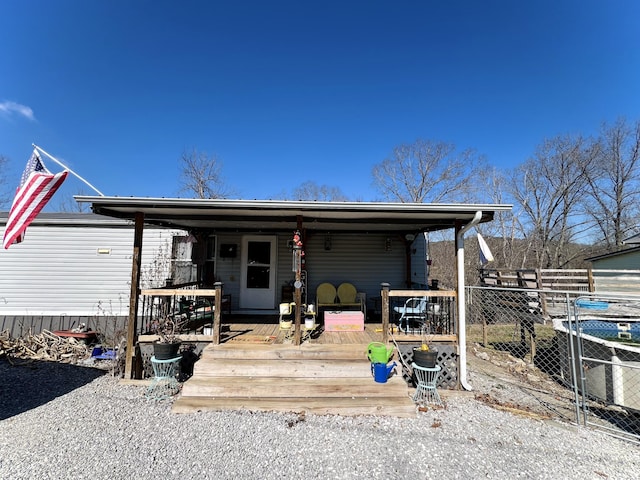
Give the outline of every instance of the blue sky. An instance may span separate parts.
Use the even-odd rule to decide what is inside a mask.
[[[371,168],[389,156],[394,146],[421,138],[455,143],[459,148],[473,148],[498,168],[509,168],[527,159],[544,139],[561,134],[596,134],[602,121],[640,120],[640,2],[630,0],[510,1],[402,1],[244,2],[120,0],[5,0],[0,3],[0,154],[9,158],[8,182],[16,184],[35,143],[61,160],[107,195],[169,197],[178,195],[178,160],[184,151],[193,149],[220,157],[224,176],[240,198],[268,199],[308,181],[340,188],[352,200],[381,199],[372,186]],[[71,176],[57,196],[94,192]],[[52,172],[60,169],[45,158]]]

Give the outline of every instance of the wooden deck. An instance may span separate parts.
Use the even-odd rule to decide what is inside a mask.
[[[209,344],[203,351],[201,358],[194,366],[194,375],[184,383],[182,391],[173,406],[173,412],[184,413],[205,410],[213,411],[240,410],[350,415],[378,415],[412,417],[416,415],[416,407],[411,398],[413,391],[402,378],[400,361],[395,374],[385,383],[376,383],[371,376],[371,365],[367,357],[367,344],[381,339],[381,324],[365,324],[365,332],[325,332],[320,329],[297,347],[275,323],[246,323],[223,324],[220,345]],[[414,341],[420,341],[420,337],[415,335]]]
[[[381,324],[365,324],[365,332],[353,332],[349,331],[337,332],[326,332],[321,327],[312,333],[306,343],[325,344],[354,344],[367,345],[372,342],[381,340]],[[239,336],[248,335],[271,336],[275,337],[274,344],[286,344],[291,343],[286,337],[286,333],[280,330],[279,324],[267,323],[235,323],[231,324],[223,324],[221,336],[221,344],[236,338],[240,340]],[[380,331],[376,333],[376,329]]]

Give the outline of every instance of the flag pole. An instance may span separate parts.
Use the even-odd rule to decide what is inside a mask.
[[[52,160],[63,168],[68,171],[76,177],[87,185],[101,196],[106,196],[87,181],[54,157],[48,153],[38,146],[32,143],[32,146],[37,150],[44,154]]]

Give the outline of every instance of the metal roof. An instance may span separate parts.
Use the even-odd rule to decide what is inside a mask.
[[[203,199],[127,197],[76,196],[77,202],[90,203],[93,212],[111,217],[133,220],[138,212],[143,213],[145,223],[195,231],[204,230],[213,232],[276,231],[291,231],[297,228],[299,220],[306,231],[345,232],[411,232],[430,231],[453,228],[457,223],[467,224],[478,211],[482,212],[481,222],[492,221],[496,211],[509,211],[512,205],[496,204],[442,204],[363,202],[326,202],[302,201]]]
[[[633,247],[627,248],[620,250],[587,258],[585,258],[585,261],[589,261],[591,262],[623,255],[640,251],[640,246]]]
[[[133,224],[130,220],[110,218],[92,213],[72,212],[40,212],[37,216],[29,225],[48,226],[84,226],[107,227],[122,227],[131,228]],[[5,225],[8,219],[9,212],[0,212],[0,225]]]

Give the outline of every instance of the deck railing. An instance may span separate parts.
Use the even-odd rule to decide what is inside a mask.
[[[383,342],[387,343],[389,330],[391,323],[397,324],[400,319],[403,308],[417,308],[416,312],[412,316],[412,320],[418,320],[418,325],[413,325],[407,322],[406,327],[409,333],[416,333],[432,342],[442,341],[453,342],[457,341],[457,334],[458,328],[456,310],[456,291],[450,290],[390,290],[389,284],[382,284],[381,298],[382,306],[382,328]],[[412,299],[419,304],[422,299],[426,300],[425,308],[408,305],[407,301]]]
[[[149,331],[148,326],[159,319],[178,317],[186,321],[187,325],[193,327],[210,323],[212,328],[212,341],[215,345],[220,343],[221,310],[223,297],[222,290],[222,284],[218,282],[210,289],[198,288],[197,284],[192,283],[180,285],[174,285],[162,288],[144,290],[140,291],[142,317],[143,323],[139,326],[144,331]]]

